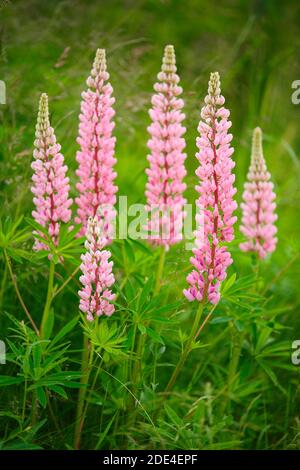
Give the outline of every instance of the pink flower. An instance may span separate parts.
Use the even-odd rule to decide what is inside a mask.
[[[169,45],[165,48],[161,72],[157,75],[159,82],[154,85],[155,93],[152,97],[152,107],[149,112],[152,122],[148,129],[151,139],[147,142],[151,153],[147,157],[151,167],[146,170],[148,178],[145,195],[147,199],[146,211],[151,211],[150,218],[147,223],[147,228],[150,233],[149,238],[153,244],[163,245],[168,249],[169,245],[174,244],[182,239],[182,220],[184,216],[183,207],[186,201],[183,196],[186,186],[183,182],[186,172],[184,165],[186,155],[182,152],[186,145],[183,136],[186,130],[181,123],[185,117],[181,110],[184,104],[183,100],[177,97],[182,93],[182,88],[178,86],[179,77],[176,73],[176,65],[174,47]]]
[[[242,223],[240,230],[247,239],[247,241],[240,244],[240,250],[248,252],[256,252],[260,258],[265,258],[267,255],[275,250],[277,239],[275,236],[277,230],[274,223],[277,219],[277,215],[275,214],[276,204],[274,201],[276,196],[273,191],[273,184],[270,180],[270,174],[267,170],[266,163],[263,155],[262,142],[262,131],[258,126],[253,133],[251,162],[247,177],[248,181],[244,185],[243,202],[241,206],[243,212]]]
[[[201,111],[201,119],[198,129],[200,135],[197,139],[197,144],[199,151],[196,156],[200,164],[196,172],[200,182],[196,189],[199,194],[196,204],[199,210],[203,212],[203,222],[196,232],[196,246],[193,250],[194,255],[190,260],[195,269],[186,277],[190,287],[184,290],[184,294],[189,301],[195,300],[200,301],[208,299],[212,304],[216,304],[220,298],[219,288],[221,283],[226,277],[226,269],[233,261],[224,243],[232,241],[234,237],[233,226],[236,221],[236,217],[232,215],[237,206],[233,198],[236,191],[233,185],[235,177],[232,171],[235,165],[231,157],[234,150],[231,146],[232,135],[228,131],[232,123],[228,120],[230,112],[223,106],[225,99],[221,94],[219,73],[211,73],[205,104]],[[196,214],[196,222],[200,221],[200,215]]]
[[[112,272],[113,262],[108,261],[111,255],[110,251],[102,249],[106,242],[106,238],[102,231],[98,218],[90,217],[88,221],[85,246],[87,252],[81,256],[82,263],[80,267],[82,274],[80,281],[84,287],[78,293],[80,297],[80,310],[86,314],[88,320],[91,321],[97,316],[105,315],[110,316],[114,313],[116,307],[110,302],[116,299],[110,288],[115,282],[114,276]]]
[[[114,126],[112,119],[115,113],[112,107],[115,101],[112,95],[113,89],[108,81],[109,77],[106,67],[105,51],[98,48],[91,73],[87,80],[88,90],[82,93],[82,98],[79,129],[79,135],[77,141],[81,148],[77,153],[76,158],[79,165],[76,173],[80,180],[76,186],[80,194],[76,201],[78,207],[75,222],[82,225],[79,235],[84,235],[87,227],[88,217],[98,215],[102,222],[102,229],[106,235],[107,243],[111,242],[112,232],[112,226],[116,213],[115,209],[117,186],[113,183],[117,173],[112,169],[116,162],[114,157],[115,137],[111,137]]]
[[[50,126],[48,106],[48,98],[46,94],[42,94],[40,98],[34,145],[35,149],[33,154],[35,161],[30,165],[34,171],[32,178],[33,183],[31,190],[34,195],[33,201],[35,205],[32,215],[36,222],[47,228],[49,235],[57,246],[61,222],[69,222],[71,215],[70,207],[73,201],[69,197],[69,178],[66,177],[67,167],[64,163],[64,157],[60,152],[61,146],[57,143],[53,128]],[[48,249],[44,243],[36,239],[34,245],[34,250]]]

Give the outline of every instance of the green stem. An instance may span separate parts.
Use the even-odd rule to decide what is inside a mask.
[[[165,258],[166,251],[164,246],[161,247],[161,248],[159,261],[156,278],[155,286],[154,291],[154,295],[156,295],[159,293],[161,286],[161,282],[164,268]]]
[[[203,300],[199,305],[197,312],[192,329],[188,338],[184,349],[182,353],[175,369],[167,385],[165,392],[168,393],[171,391],[184,364],[191,350],[191,346],[197,335],[200,322],[203,310],[204,305]]]
[[[27,392],[27,377],[25,377],[24,392],[23,396],[22,413],[22,426],[24,426],[25,416],[26,412],[26,408]]]
[[[64,442],[64,436],[59,426],[58,420],[56,415],[53,410],[51,403],[50,395],[48,390],[46,390],[46,395],[47,403],[51,418],[57,431],[60,435],[60,437]]]
[[[6,286],[7,276],[8,267],[6,262],[4,266],[4,271],[1,284],[0,299],[0,304],[1,308],[3,304],[3,299]]]
[[[90,345],[91,350],[89,352],[89,341],[87,336],[84,332],[83,346],[81,366],[81,370],[82,372],[80,384],[81,384],[78,397],[76,419],[74,437],[74,448],[79,450],[80,446],[81,435],[84,423],[84,416],[83,412],[85,401],[87,386],[89,380],[90,370],[90,365],[92,361],[93,352],[92,345]]]
[[[31,418],[31,426],[33,426],[36,424],[37,418],[37,403],[38,405],[37,397],[37,393],[35,389],[32,392],[32,401]]]
[[[43,340],[44,338],[44,333],[45,325],[47,322],[49,316],[50,308],[53,296],[53,285],[54,281],[55,265],[52,260],[51,262],[50,260],[50,266],[48,282],[48,287],[46,301],[43,314],[40,331],[40,335]]]
[[[76,275],[80,268],[80,266],[78,266],[70,275],[62,285],[54,292],[53,291],[52,300],[56,296],[68,285],[71,280],[74,280],[74,276]]]
[[[85,405],[81,420],[82,422],[82,427],[87,413],[87,412],[89,404],[90,400],[91,402],[92,394],[96,385],[97,380],[99,376],[99,374],[102,369],[103,362],[103,358],[102,358],[98,367],[92,383],[92,385],[89,391],[88,399],[84,401],[86,402]],[[89,362],[89,374],[92,366],[91,361],[91,360]]]
[[[20,303],[24,311],[35,331],[37,335],[38,336],[39,336],[39,332],[37,327],[30,314],[26,306],[18,287],[17,281],[16,277],[13,272],[11,263],[10,258],[6,251],[4,249],[4,253],[8,270],[10,274],[14,288]]]

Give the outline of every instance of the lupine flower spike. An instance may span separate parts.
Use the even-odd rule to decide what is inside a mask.
[[[42,94],[40,99],[38,115],[36,127],[35,139],[34,162],[30,165],[34,171],[32,178],[33,183],[31,190],[34,195],[33,201],[35,205],[32,215],[35,221],[47,229],[50,236],[57,246],[61,222],[68,223],[71,217],[71,212],[70,207],[73,201],[69,197],[69,179],[66,175],[67,171],[67,167],[64,163],[64,157],[60,152],[61,146],[57,143],[53,128],[50,126],[48,104],[48,98],[46,94]],[[36,239],[34,245],[35,250],[47,249],[46,245],[38,239]]]
[[[86,314],[87,320],[92,321],[97,316],[105,315],[110,316],[114,313],[115,307],[111,302],[115,299],[115,294],[109,289],[115,282],[114,276],[112,272],[113,262],[109,260],[111,254],[109,250],[102,250],[107,241],[105,235],[102,231],[98,216],[89,218],[87,227],[85,247],[87,252],[81,256],[82,263],[80,267],[82,274],[80,278],[83,288],[79,291],[80,301],[80,310]]]
[[[275,198],[276,197],[273,191],[273,184],[270,180],[270,174],[267,169],[265,160],[263,155],[262,140],[262,132],[258,126],[253,133],[251,161],[247,178],[248,181],[244,184],[243,202],[241,206],[243,212],[240,230],[247,239],[247,241],[240,244],[240,250],[248,252],[256,252],[260,258],[265,258],[267,254],[273,252],[276,246],[277,240],[275,236],[277,230],[274,223],[277,219],[275,212],[276,207]]]
[[[109,77],[106,64],[105,50],[98,48],[91,73],[87,80],[88,90],[82,93],[82,98],[79,129],[79,135],[77,141],[81,148],[77,153],[76,158],[79,165],[76,173],[80,180],[76,186],[80,195],[75,199],[78,207],[75,222],[82,225],[79,235],[84,235],[86,231],[88,218],[97,214],[102,223],[102,229],[106,235],[108,244],[111,240],[112,224],[116,214],[115,209],[117,187],[114,183],[116,173],[113,168],[116,161],[114,157],[115,137],[111,136],[115,124],[112,120],[115,113],[112,107],[115,101],[112,96],[113,88],[108,81]]]
[[[183,135],[186,129],[181,124],[185,116],[181,111],[184,104],[183,100],[177,97],[182,93],[182,88],[178,85],[179,77],[176,73],[176,64],[174,48],[171,44],[165,48],[161,71],[158,75],[158,81],[154,86],[155,93],[152,97],[152,107],[149,112],[152,122],[148,129],[151,138],[148,142],[148,146],[151,152],[147,157],[151,167],[146,170],[148,177],[146,188],[146,195],[147,201],[146,210],[151,212],[151,218],[148,222],[147,229],[151,233],[148,237],[151,242],[158,245],[163,245],[167,248],[182,239],[182,220],[184,216],[183,207],[186,201],[183,196],[186,186],[183,179],[186,174],[184,163],[186,156],[183,150],[186,144]]]
[[[200,135],[197,139],[197,146],[200,150],[196,155],[200,165],[196,171],[200,183],[196,187],[199,197],[196,203],[198,210],[196,218],[197,226],[195,246],[191,262],[195,269],[188,275],[187,280],[190,285],[188,289],[184,290],[184,294],[189,301],[197,300],[198,301],[207,300],[213,304],[217,303],[220,298],[219,290],[221,281],[225,280],[227,267],[233,262],[225,243],[233,240],[234,236],[233,228],[236,218],[233,213],[237,206],[233,198],[236,191],[234,187],[235,176],[231,173],[235,165],[231,157],[234,150],[231,146],[232,135],[227,131],[231,126],[229,119],[230,112],[223,106],[225,101],[221,93],[219,73],[211,73],[205,104],[201,111],[201,119],[198,129]]]

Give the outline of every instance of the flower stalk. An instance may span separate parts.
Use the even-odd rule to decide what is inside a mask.
[[[76,158],[78,165],[76,173],[80,180],[76,185],[79,195],[75,200],[78,208],[75,222],[81,225],[79,236],[84,236],[86,231],[89,217],[94,217],[98,215],[102,225],[102,230],[106,238],[106,243],[110,243],[113,235],[113,226],[116,213],[115,208],[117,187],[114,182],[116,175],[114,168],[116,161],[114,156],[115,138],[111,135],[115,125],[112,119],[115,113],[113,106],[115,100],[112,95],[113,89],[109,81],[109,74],[107,70],[105,50],[98,48],[90,75],[87,80],[88,89],[82,95],[78,142],[80,149],[77,153]]]
[[[275,212],[276,206],[275,200],[276,196],[273,190],[274,185],[270,180],[271,176],[267,169],[263,153],[262,140],[262,130],[258,127],[253,130],[251,161],[247,177],[247,181],[244,186],[243,201],[241,207],[243,212],[242,223],[240,230],[247,240],[239,245],[242,251],[256,253],[260,258],[264,258],[276,249],[277,240],[276,235],[277,229],[274,224],[278,217]]]
[[[186,145],[183,135],[186,130],[182,123],[185,117],[181,110],[185,103],[179,98],[183,89],[178,85],[179,81],[176,65],[175,51],[171,44],[165,47],[161,70],[158,76],[158,81],[154,86],[155,93],[152,97],[152,107],[149,112],[152,122],[148,129],[150,136],[148,143],[150,153],[147,158],[150,166],[146,171],[148,178],[145,195],[147,200],[146,210],[152,215],[147,224],[147,229],[150,233],[148,237],[149,241],[155,245],[162,245],[168,250],[170,246],[182,240],[182,229],[184,213],[183,207],[186,201],[183,196],[186,186],[183,180],[186,174],[184,163],[186,155],[183,151]]]

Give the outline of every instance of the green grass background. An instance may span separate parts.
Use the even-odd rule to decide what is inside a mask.
[[[262,264],[262,276],[269,284],[270,301],[267,308],[283,307],[288,310],[280,316],[285,329],[279,334],[289,341],[300,338],[300,316],[299,263],[287,264],[299,252],[300,216],[299,210],[300,182],[300,107],[291,102],[292,82],[300,77],[299,55],[300,39],[300,10],[298,1],[243,1],[168,0],[38,1],[33,0],[4,2],[0,0],[0,79],[6,81],[7,105],[0,105],[0,158],[1,216],[29,215],[32,208],[32,197],[29,189],[35,124],[40,93],[45,92],[49,95],[51,119],[68,166],[74,196],[78,121],[80,99],[97,47],[106,48],[108,66],[116,100],[116,148],[119,194],[128,195],[129,203],[144,202],[148,111],[153,85],[160,67],[163,49],[166,44],[173,44],[176,50],[178,70],[184,91],[186,126],[188,185],[187,195],[190,202],[195,200],[195,141],[200,112],[210,72],[220,71],[223,93],[231,113],[238,203],[241,199],[242,188],[249,163],[252,128],[259,126],[263,129],[265,157],[275,185],[278,207],[278,246],[276,252]],[[282,372],[280,380],[286,390],[286,396],[272,383],[262,389],[248,435],[242,432],[244,446],[262,448],[300,447],[298,371],[294,366],[294,371]],[[20,285],[34,317],[39,319],[48,269],[42,264],[36,267],[27,263],[15,266]],[[167,276],[176,297],[180,298],[188,263],[188,255],[180,248],[173,247],[167,259]],[[205,379],[193,384],[194,389],[203,390],[208,380],[219,392],[222,387],[221,373],[217,366],[228,359],[228,345],[224,339],[221,347],[211,351],[206,358],[207,370]],[[61,322],[77,312],[77,299],[72,290],[57,303]],[[229,272],[242,276],[250,270],[249,257],[240,254],[235,245],[232,250],[235,263]],[[12,287],[8,284],[3,297],[3,309],[22,318]],[[208,326],[205,340],[209,342],[223,329],[222,325]],[[238,421],[249,404],[246,398],[234,419]],[[132,447],[143,446],[145,433],[141,432]],[[7,321],[1,313],[1,336],[7,332]],[[198,361],[196,356],[189,361],[189,370],[194,372]],[[59,59],[66,48],[70,48],[64,61]],[[166,439],[166,446],[176,445]],[[279,274],[276,284],[271,281]],[[285,365],[291,366],[288,356]]]

